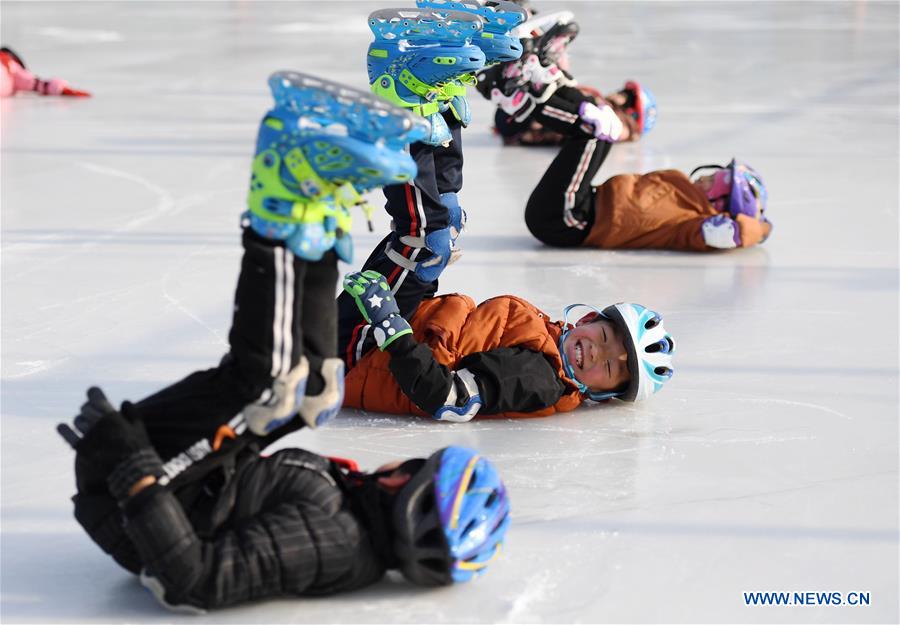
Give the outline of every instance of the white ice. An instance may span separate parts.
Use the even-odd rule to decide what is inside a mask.
[[[466,132],[464,205],[470,217],[463,259],[446,273],[441,288],[480,298],[515,293],[558,315],[566,303],[635,300],[659,309],[678,342],[677,373],[665,392],[641,404],[586,405],[574,413],[535,420],[483,420],[457,425],[346,411],[323,431],[293,434],[282,443],[356,458],[369,469],[390,458],[424,455],[449,443],[476,446],[499,466],[511,493],[514,519],[504,556],[475,584],[423,591],[392,578],[362,592],[322,599],[278,600],[195,618],[165,613],[143,589],[91,543],[71,517],[72,454],[53,431],[56,423],[73,415],[87,386],[100,383],[115,400],[139,398],[189,373],[215,364],[225,349],[240,251],[238,227],[258,121],[270,102],[265,80],[276,69],[300,69],[365,87],[366,14],[385,4],[344,2],[17,3],[3,0],[2,43],[16,48],[39,75],[64,77],[95,94],[90,100],[20,97],[2,102],[2,622],[546,622],[551,621],[898,622],[898,3],[535,3],[541,10],[573,9],[583,30],[572,47],[573,71],[584,83],[610,90],[635,77],[654,89],[660,108],[658,127],[638,144],[615,146],[599,177],[670,167],[683,169],[740,156],[761,171],[768,185],[774,234],[761,248],[710,255],[546,249],[530,238],[522,220],[523,204],[554,151],[502,148],[491,132],[491,107],[473,92],[474,123]],[[741,593],[755,591],[869,592],[869,606],[746,607]],[[356,246],[361,260],[389,225],[381,214],[371,235],[357,219]]]

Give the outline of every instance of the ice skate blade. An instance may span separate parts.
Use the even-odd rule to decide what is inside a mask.
[[[378,9],[369,16],[369,27],[377,39],[386,40],[426,41],[430,43],[469,43],[473,37],[480,36],[485,22],[478,16],[470,13],[449,10],[438,12],[416,9]]]
[[[478,0],[417,0],[416,4],[420,8],[426,8],[435,11],[459,11],[477,15],[484,20],[484,32],[495,34],[506,34],[527,20],[527,11],[513,2],[506,0],[487,0],[483,2]]]
[[[417,141],[428,134],[429,129],[424,120],[376,95],[332,81],[293,71],[278,71],[271,75],[268,82],[277,106],[293,113],[324,128],[335,125],[344,126],[349,136],[372,143],[382,142],[392,148],[402,148],[405,144]]]

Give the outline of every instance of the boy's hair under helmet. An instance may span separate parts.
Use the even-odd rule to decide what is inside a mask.
[[[451,446],[434,453],[399,492],[394,505],[395,550],[404,576],[412,582],[427,586],[448,585],[455,582],[464,582],[480,575],[499,553],[509,524],[509,500],[504,486],[495,467],[471,448]]]
[[[575,381],[580,391],[596,402],[615,397],[624,401],[637,401],[646,398],[660,390],[675,372],[672,363],[675,346],[673,338],[664,328],[662,317],[657,313],[639,304],[629,303],[617,303],[601,310],[586,304],[571,304],[564,309],[564,323],[567,323],[568,314],[574,308],[582,306],[593,310],[579,320],[578,324],[588,323],[602,317],[610,321],[622,330],[628,357],[627,364],[630,375],[628,386],[622,391],[592,391],[584,384],[575,378],[574,370],[563,349],[563,343],[571,330],[564,331],[559,338],[559,349],[566,374]]]
[[[768,197],[766,187],[760,175],[746,163],[733,158],[728,165],[705,165],[695,168],[689,176],[693,179],[697,172],[706,169],[717,169],[714,179],[713,187],[708,194],[708,198],[715,205],[717,201],[723,200],[723,206],[716,206],[721,210],[725,210],[733,216],[743,214],[755,219],[766,221],[765,212]]]

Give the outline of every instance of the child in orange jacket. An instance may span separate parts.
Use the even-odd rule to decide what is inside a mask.
[[[349,372],[345,380],[344,406],[389,413],[429,415],[440,421],[465,422],[476,416],[541,416],[573,410],[586,399],[601,401],[615,397],[627,401],[643,399],[658,391],[671,376],[674,342],[658,314],[637,304],[618,303],[601,310],[594,308],[574,325],[567,323],[568,312],[579,304],[566,307],[563,321],[555,321],[524,299],[509,295],[492,298],[476,306],[471,297],[455,294],[410,301],[400,288],[395,297],[382,274],[369,270],[347,275],[339,305],[339,332]],[[406,308],[409,322],[400,312]]]

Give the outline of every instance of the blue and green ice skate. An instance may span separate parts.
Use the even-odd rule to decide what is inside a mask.
[[[431,125],[431,133],[423,141],[432,145],[447,144],[451,139],[449,128],[440,113],[450,108],[465,124],[468,107],[464,100],[466,84],[474,84],[474,73],[485,64],[485,53],[472,41],[482,35],[484,20],[476,14],[448,10],[434,11],[415,9],[382,9],[369,15],[369,26],[376,39],[369,46],[367,68],[372,91],[393,103],[427,119]]]
[[[285,241],[287,247],[299,257],[316,262],[332,247],[347,263],[352,260],[351,222],[350,209],[358,205],[370,211],[361,198],[362,193],[381,186],[408,182],[416,176],[416,164],[404,150],[407,144],[422,139],[428,131],[428,125],[413,114],[372,95],[340,84],[296,72],[282,71],[272,75],[268,81],[276,103],[261,122],[253,164],[248,203],[249,226],[263,237]]]
[[[485,55],[485,66],[517,60],[522,56],[523,48],[519,38],[512,31],[527,20],[528,14],[524,8],[508,0],[416,0],[417,7],[435,12],[455,11],[468,13],[480,17],[483,23],[482,31],[471,42],[481,48]]]

